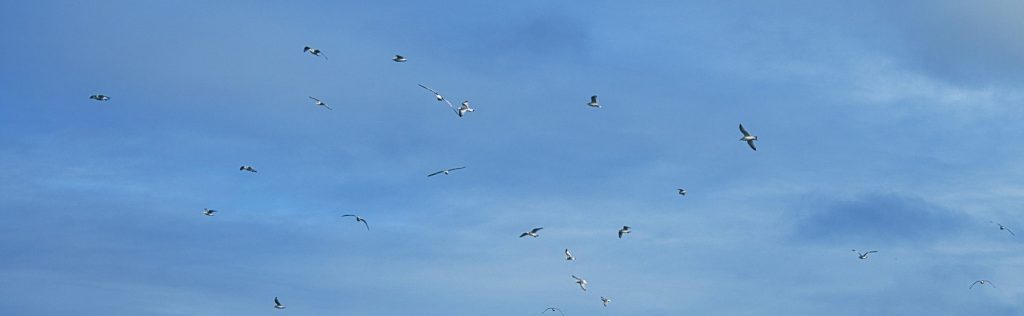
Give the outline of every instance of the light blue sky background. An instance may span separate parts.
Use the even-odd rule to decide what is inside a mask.
[[[1024,196],[1021,106],[1024,83],[1024,3],[1009,1],[755,1],[743,2],[507,1],[290,1],[255,3],[195,1],[22,1],[0,3],[0,167],[0,315],[532,315],[557,305],[569,315],[1014,315],[1024,314],[1024,246],[989,220],[1024,231],[1019,209]],[[470,100],[477,111],[460,120],[417,85],[426,83],[455,101]],[[739,141],[738,122],[761,137],[757,153]],[[356,212],[369,220],[371,231],[339,215]],[[306,44],[324,50],[329,62],[301,53]],[[425,178],[430,171],[466,165],[451,176]],[[587,277],[592,290],[581,293],[569,274]],[[516,238],[522,231],[543,225],[540,239]],[[594,110],[584,105],[591,94],[600,95],[604,108]],[[967,288],[976,279],[991,279],[997,288]],[[335,111],[314,107],[306,96],[325,99]],[[849,249],[881,251],[861,261]],[[567,263],[560,252],[568,246],[579,260]],[[614,235],[623,224],[635,231],[621,240]],[[88,100],[94,92],[110,95],[108,103]],[[289,309],[273,310],[272,297],[279,296]],[[258,175],[237,171],[242,163],[256,166]],[[410,58],[404,65],[388,60],[396,52]],[[221,210],[214,218],[200,215],[203,207]],[[686,198],[675,194],[677,186],[690,190]],[[614,300],[602,309],[600,295]]]

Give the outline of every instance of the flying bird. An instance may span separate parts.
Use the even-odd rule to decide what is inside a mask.
[[[564,251],[565,257],[566,255],[566,260],[569,261],[575,260],[575,258],[572,254],[569,249],[566,248]]]
[[[970,289],[974,288],[972,287],[979,284],[983,285],[987,284],[995,288],[994,284],[991,281],[987,280],[977,280],[968,288]]]
[[[539,231],[543,229],[543,227],[537,227],[539,228],[534,228],[530,231],[522,233],[519,237],[521,238],[527,236],[535,237],[535,238],[539,236],[537,233]]]
[[[579,285],[583,291],[586,291],[587,290],[586,285],[587,287],[587,281],[574,275],[572,275],[570,276],[576,280],[575,283],[579,284]]]
[[[392,59],[393,61],[401,63],[402,62],[406,62],[407,60],[407,58],[401,55],[397,55],[397,53]]]
[[[474,109],[470,108],[469,101],[463,101],[460,107],[456,111],[459,117],[463,117],[465,113],[470,112],[474,112]]]
[[[275,305],[274,308],[279,309],[285,309],[286,307],[282,304],[279,301],[277,297],[275,297],[274,300]]]
[[[744,136],[740,139],[742,141],[746,141],[751,149],[755,151],[757,150],[754,144],[754,141],[758,140],[758,136],[754,136],[749,133],[743,126],[744,125],[740,124],[739,128],[741,132]]]
[[[357,222],[361,222],[365,225],[367,230],[369,230],[368,224],[366,220],[356,215],[352,214],[344,214],[346,215],[342,215],[342,217],[354,217]]]
[[[315,101],[315,105],[317,106],[321,106],[326,108],[329,110],[334,110],[324,102],[319,99],[318,99],[311,96],[309,98]]]
[[[328,59],[323,53],[321,50],[307,46],[305,46],[303,52],[305,53],[307,52],[315,56],[322,57],[326,60]]]
[[[683,188],[679,188],[678,190],[678,194],[681,195],[685,196],[687,193],[688,192],[684,189]]]
[[[598,101],[598,97],[597,95],[594,95],[590,97],[590,102],[587,103],[588,106],[596,108],[600,108],[601,107]]]
[[[868,251],[863,253],[857,252],[854,248],[852,251],[856,253],[858,253],[858,258],[864,260],[862,259],[867,259],[868,255],[872,253],[876,253],[879,251]]]
[[[620,238],[621,239],[624,234],[632,233],[631,232],[631,228],[628,226],[623,226],[618,232],[618,238]]]
[[[91,95],[89,98],[93,100],[100,101],[106,101],[110,99],[111,98],[107,96],[102,94],[98,94],[94,95]]]
[[[557,311],[562,315],[564,316],[564,314],[561,310],[560,308],[554,307],[549,307],[542,311],[542,314],[545,313],[550,310],[551,311]]]
[[[467,168],[464,166],[462,167],[461,167],[446,169],[429,174],[429,175],[426,176],[429,177],[440,174],[448,175],[451,172],[457,170]]]
[[[606,307],[608,306],[608,302],[609,304],[612,300],[608,298],[606,298],[602,296],[601,299],[603,306]]]
[[[248,165],[242,165],[239,170],[252,172],[255,173],[258,171],[253,167]]]
[[[209,216],[214,216],[214,213],[218,212],[216,210],[212,210],[207,208],[204,208],[203,213],[204,215]]]
[[[992,221],[988,221],[991,223],[998,225],[998,226],[1000,230],[1004,230],[1008,232],[1013,236],[1015,236],[1015,233],[1011,230],[1005,226],[999,223],[997,223]]]
[[[451,109],[457,114],[461,117],[463,113],[460,113],[459,109],[456,109],[453,104],[442,96],[441,94],[434,90],[424,85],[421,84],[417,84],[421,87],[429,91],[433,94],[434,94],[436,100],[445,102],[449,107]],[[467,106],[468,108],[468,103]]]

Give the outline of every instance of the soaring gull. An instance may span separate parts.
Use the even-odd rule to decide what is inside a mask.
[[[550,310],[551,311],[557,311],[562,315],[564,316],[564,314],[561,310],[560,308],[554,307],[549,307],[542,311],[542,315],[543,314]]]
[[[606,298],[602,296],[601,299],[603,306],[606,307],[608,306],[608,302],[609,304],[612,300],[608,298]]]
[[[998,226],[1000,230],[1004,230],[1011,234],[1013,236],[1015,236],[1015,233],[1011,230],[1005,226],[999,223],[994,222],[992,221],[988,221],[991,223],[998,225]]]
[[[242,165],[239,170],[252,172],[255,173],[257,172],[255,168],[249,165]]]
[[[468,99],[467,101],[463,101],[460,106],[456,111],[459,117],[463,117],[465,113],[470,112],[474,112],[474,109],[471,108]]]
[[[398,62],[406,62],[407,60],[407,58],[401,55],[397,55],[397,53],[392,59],[393,61]]]
[[[365,225],[367,230],[369,230],[368,224],[366,220],[356,215],[352,214],[344,214],[346,215],[342,215],[342,217],[354,217],[357,222],[361,222]]]
[[[454,168],[446,169],[429,174],[429,175],[426,176],[429,177],[440,174],[448,175],[451,171],[453,171],[466,168],[465,166],[461,166],[463,167],[458,167]]]
[[[206,208],[203,209],[203,214],[207,216],[214,216],[214,213],[218,212],[215,210],[213,210]]]
[[[322,57],[327,61],[327,57],[323,54],[321,50],[307,46],[305,46],[303,52],[307,52],[315,56]]]
[[[279,301],[277,297],[275,297],[274,300],[275,305],[274,308],[279,309],[285,309],[286,307],[282,304]]]
[[[976,282],[975,280],[969,288],[970,289],[974,288],[972,287],[979,284],[983,285],[987,284],[995,288],[994,284],[991,281],[987,280],[977,280]]]
[[[685,196],[687,193],[688,192],[684,189],[683,188],[679,188],[678,190],[678,194],[681,195]]]
[[[316,102],[314,104],[317,106],[321,106],[326,108],[329,110],[334,110],[324,102],[321,100],[310,96],[308,97]]]
[[[110,99],[111,98],[107,96],[102,94],[98,94],[94,95],[91,95],[89,98],[93,100],[100,101],[106,101]]]
[[[566,255],[566,260],[569,261],[575,260],[575,258],[572,254],[569,249],[566,248],[564,251],[565,257]]]
[[[852,251],[856,253],[858,253],[858,258],[864,260],[862,259],[867,259],[868,255],[872,253],[876,253],[879,251],[874,251],[874,250],[861,253],[853,249]]]
[[[757,150],[754,144],[754,141],[758,140],[758,136],[751,135],[743,126],[744,125],[740,124],[739,128],[741,132],[744,136],[739,140],[744,141],[746,141],[750,147],[752,149],[756,151]]]
[[[583,291],[586,291],[587,290],[586,285],[587,287],[587,281],[574,275],[572,275],[570,276],[576,280],[575,283],[579,284],[579,285]]]
[[[618,232],[618,238],[620,238],[621,239],[624,234],[626,234],[631,233],[631,229],[630,226],[623,226]]]
[[[543,227],[536,227],[538,228],[533,228],[533,229],[527,232],[522,233],[519,237],[521,238],[527,236],[535,237],[535,238],[539,236],[537,233],[539,231],[543,229]]]
[[[587,103],[588,106],[596,108],[600,108],[601,107],[598,100],[598,96],[597,95],[593,95],[590,99],[590,102]]]

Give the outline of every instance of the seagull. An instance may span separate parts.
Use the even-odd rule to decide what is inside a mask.
[[[392,59],[393,61],[401,63],[402,62],[406,62],[407,60],[407,58],[401,55],[397,55],[397,53]]]
[[[315,104],[317,106],[323,106],[328,108],[326,109],[335,109],[327,105],[328,104],[323,102],[325,101],[322,101],[316,98],[310,96],[309,98],[316,102],[312,104]]]
[[[93,100],[100,101],[106,101],[110,99],[111,98],[107,96],[102,94],[98,94],[94,95],[91,95],[89,98]]]
[[[356,215],[352,214],[344,214],[346,215],[342,215],[342,217],[354,217],[357,222],[362,222],[366,227],[368,231],[369,229],[368,224],[366,220]]]
[[[255,168],[251,166],[247,165],[242,165],[239,170],[247,171],[255,173],[257,172]]]
[[[681,188],[678,189],[678,194],[680,195],[684,195],[684,197],[687,193],[687,191],[685,189]]]
[[[543,229],[543,227],[539,227],[537,228],[533,228],[531,231],[522,233],[519,237],[521,238],[527,236],[535,237],[535,238],[539,236],[537,233],[539,231]]]
[[[212,210],[207,208],[204,208],[203,213],[204,215],[209,216],[214,216],[214,213],[218,212],[216,210]]]
[[[587,290],[586,285],[587,287],[587,282],[586,280],[575,276],[576,275],[571,275],[573,279],[574,278],[576,280],[575,283],[579,284],[579,285],[583,291],[586,291]]]
[[[739,128],[741,132],[744,136],[739,140],[744,141],[746,141],[752,150],[756,151],[756,148],[754,144],[754,141],[758,140],[758,136],[749,135],[751,134],[744,128],[742,124],[741,125],[740,123]]]
[[[608,303],[610,303],[612,300],[608,298],[606,298],[602,296],[601,299],[602,303],[604,307],[607,307]]]
[[[991,281],[987,280],[977,280],[968,288],[971,289],[972,289],[974,285],[980,284],[982,285],[987,284],[995,288],[994,284]]]
[[[474,112],[474,109],[470,108],[469,101],[463,101],[457,111],[458,116],[461,117],[467,112]]]
[[[275,305],[274,308],[279,309],[285,309],[286,307],[280,303],[277,297],[275,297],[274,301]]]
[[[542,313],[542,314],[547,312],[545,311],[557,311],[562,315],[564,316],[564,313],[559,308],[555,307],[547,307]]]
[[[322,57],[327,61],[327,57],[323,54],[321,50],[307,46],[305,46],[303,52],[308,52],[311,54],[315,56]]]
[[[417,84],[421,87],[433,93],[437,101],[442,101],[446,103],[450,108],[451,109],[461,116],[461,113],[456,109],[455,108],[453,104],[436,91],[424,85],[420,84]]]
[[[440,174],[448,175],[451,171],[467,168],[463,166],[464,167],[461,167],[446,169],[429,174],[429,175],[426,176],[429,177]]]
[[[591,95],[590,102],[586,104],[588,105],[588,106],[596,108],[600,108],[601,107],[598,101],[598,99],[597,95],[593,95],[592,97]]]
[[[1010,229],[1003,225],[1002,224],[991,221],[988,222],[998,225],[1000,230],[1004,230],[1008,232],[1012,235],[1015,236],[1015,232],[1014,234]]]
[[[621,239],[624,234],[632,233],[631,232],[631,228],[628,226],[623,226],[623,228],[618,231],[618,237]]]
[[[862,253],[857,252],[854,248],[853,252],[858,253],[858,258],[864,260],[862,259],[867,259],[868,255],[872,253],[876,253],[879,251],[869,251]]]
[[[565,249],[564,253],[566,257],[566,260],[570,261],[575,260],[575,258],[572,254],[569,249]]]

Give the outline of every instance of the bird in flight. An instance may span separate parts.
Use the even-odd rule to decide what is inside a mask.
[[[315,105],[317,106],[321,106],[326,108],[329,110],[334,110],[330,107],[324,102],[319,99],[309,96],[309,98],[315,101]]]
[[[275,297],[274,300],[275,305],[274,308],[279,309],[285,309],[286,307],[282,304],[279,301],[277,297]]]
[[[608,306],[608,302],[609,304],[612,300],[608,298],[606,298],[602,296],[601,299],[603,306],[606,307]]]
[[[564,251],[565,257],[566,255],[566,260],[569,261],[575,260],[575,258],[572,254],[569,249],[566,248]]]
[[[991,221],[988,222],[992,223],[998,225],[998,226],[1000,230],[1004,230],[1008,232],[1013,236],[1015,236],[1015,232],[1014,234],[1010,229],[1003,225],[1002,224]]]
[[[214,216],[214,213],[218,212],[215,210],[213,210],[206,208],[203,209],[203,214],[207,216]]]
[[[252,172],[255,173],[257,172],[255,168],[251,166],[247,165],[242,165],[239,170]]]
[[[598,97],[597,95],[594,95],[590,97],[590,102],[587,103],[588,106],[596,108],[600,108],[601,107],[598,101]]]
[[[543,227],[537,227],[539,228],[534,228],[531,230],[527,232],[522,233],[519,237],[521,238],[527,236],[535,237],[535,238],[539,236],[537,233],[539,231],[543,229]]]
[[[463,117],[465,113],[470,112],[474,112],[474,109],[470,108],[469,101],[463,101],[460,106],[456,111],[459,117]]]
[[[679,188],[678,190],[678,194],[681,195],[685,196],[687,193],[688,192],[684,189],[683,188]]]
[[[361,222],[365,225],[367,230],[369,230],[368,224],[366,220],[356,215],[352,214],[344,214],[346,215],[342,215],[342,217],[354,217],[357,222]]]
[[[307,52],[315,56],[322,57],[326,60],[328,59],[322,52],[321,50],[307,46],[305,46],[303,52],[305,53]]]
[[[406,62],[407,60],[407,58],[401,55],[397,55],[397,53],[392,59],[393,61],[401,63],[402,62]]]
[[[746,141],[751,149],[755,151],[757,150],[754,144],[754,141],[758,140],[758,136],[751,135],[743,126],[744,125],[740,124],[739,128],[741,132],[744,136],[739,140],[744,141]]]
[[[554,307],[549,307],[542,311],[542,314],[545,313],[550,310],[551,311],[557,311],[562,315],[564,316],[564,314],[561,310],[560,308]]]
[[[863,253],[857,252],[854,248],[852,251],[856,253],[858,253],[858,258],[864,260],[862,259],[867,259],[868,255],[872,253],[876,253],[879,251],[868,251]]]
[[[587,282],[586,280],[573,275],[570,276],[576,280],[575,283],[579,284],[579,285],[583,291],[586,291],[587,289],[586,287],[588,283]]]
[[[434,94],[436,100],[445,102],[449,107],[451,109],[457,114],[458,114],[461,118],[462,114],[459,109],[456,109],[452,103],[446,99],[441,94],[434,90],[424,85],[420,84],[417,84],[421,87],[429,91],[433,94]],[[468,101],[464,103],[465,105],[468,109]],[[472,111],[471,109],[468,111]]]
[[[969,289],[970,289],[974,288],[972,287],[979,284],[983,285],[987,284],[995,288],[994,284],[991,281],[987,280],[978,280],[974,282],[973,282]]]
[[[621,239],[624,234],[626,234],[631,233],[631,229],[630,226],[623,226],[618,232],[618,238],[620,238]]]
[[[106,101],[110,99],[111,98],[107,96],[102,94],[98,94],[94,95],[91,95],[89,98],[93,100],[100,101]]]
[[[446,169],[429,174],[429,175],[426,176],[429,177],[440,174],[448,175],[451,172],[457,170],[467,168],[463,166],[464,167],[461,167]]]

